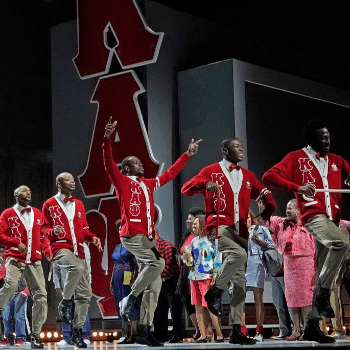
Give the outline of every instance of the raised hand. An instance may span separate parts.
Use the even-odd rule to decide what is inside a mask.
[[[106,124],[104,137],[109,138],[114,131],[115,129],[115,127],[117,123],[117,121],[116,121],[112,123],[112,117],[110,117],[110,118],[107,124]]]
[[[203,140],[201,139],[200,139],[195,142],[194,139],[192,139],[189,145],[189,147],[186,153],[190,156],[192,156],[197,153],[198,149],[198,147],[199,143]]]

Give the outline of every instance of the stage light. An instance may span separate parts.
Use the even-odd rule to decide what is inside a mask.
[[[117,332],[113,332],[113,336],[115,337],[119,334]]]
[[[58,336],[59,336],[57,332],[54,332],[53,336],[56,338],[58,338]]]
[[[51,332],[47,332],[47,336],[46,334],[47,338],[49,338],[50,339],[52,335],[52,333]]]
[[[40,338],[44,339],[43,338],[45,337],[45,333],[43,332],[40,333]]]
[[[94,332],[92,333],[93,337],[97,337],[98,333],[96,332]]]
[[[99,335],[101,338],[104,334],[104,332],[100,331],[99,334]]]

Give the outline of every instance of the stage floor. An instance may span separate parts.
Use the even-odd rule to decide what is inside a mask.
[[[258,343],[254,345],[237,345],[231,344],[227,341],[224,343],[213,343],[199,344],[188,342],[173,344],[165,343],[164,347],[150,347],[150,349],[182,350],[183,349],[197,350],[208,349],[232,349],[236,348],[253,349],[269,349],[292,348],[300,348],[305,349],[318,347],[321,348],[350,348],[350,336],[345,339],[339,340],[332,344],[321,344],[309,341],[292,341],[265,339],[262,343]],[[87,349],[102,350],[122,349],[133,350],[138,350],[141,348],[147,348],[147,346],[137,344],[129,345],[119,345],[115,343],[101,342],[93,342]],[[57,350],[60,349],[73,349],[73,346],[57,347],[55,343],[45,343],[45,349]]]

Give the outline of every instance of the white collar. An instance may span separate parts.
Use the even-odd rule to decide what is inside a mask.
[[[24,207],[20,205],[17,203],[14,205],[14,209],[15,207],[20,213],[22,210],[23,209],[30,208],[32,207],[28,205],[27,207]]]
[[[228,169],[226,170],[230,170],[230,165],[233,164],[234,166],[234,164],[230,162],[224,158],[223,157],[222,163],[223,161],[223,165]]]
[[[60,192],[58,192],[56,196],[56,198],[59,198],[63,204],[64,202],[65,204],[64,199],[68,196],[66,196]],[[68,198],[72,197],[72,195],[69,197]]]
[[[130,176],[132,175],[128,176],[127,174],[127,177],[134,181],[139,183],[142,182],[139,177],[140,176]]]
[[[309,144],[306,148],[312,156],[316,157],[317,153]]]

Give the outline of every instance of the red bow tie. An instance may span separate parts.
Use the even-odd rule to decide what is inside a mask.
[[[235,169],[239,170],[241,167],[238,165],[230,164],[229,168],[230,172],[234,170]]]
[[[73,196],[69,197],[65,197],[64,199],[64,203],[70,202],[68,201],[74,202],[75,197]]]
[[[316,157],[317,160],[321,159],[319,158],[321,157],[325,159],[327,159],[327,155],[326,155],[322,157],[320,154],[320,152],[317,152]]]
[[[27,212],[30,213],[31,212],[31,208],[25,208],[21,210],[21,214],[23,214]]]

